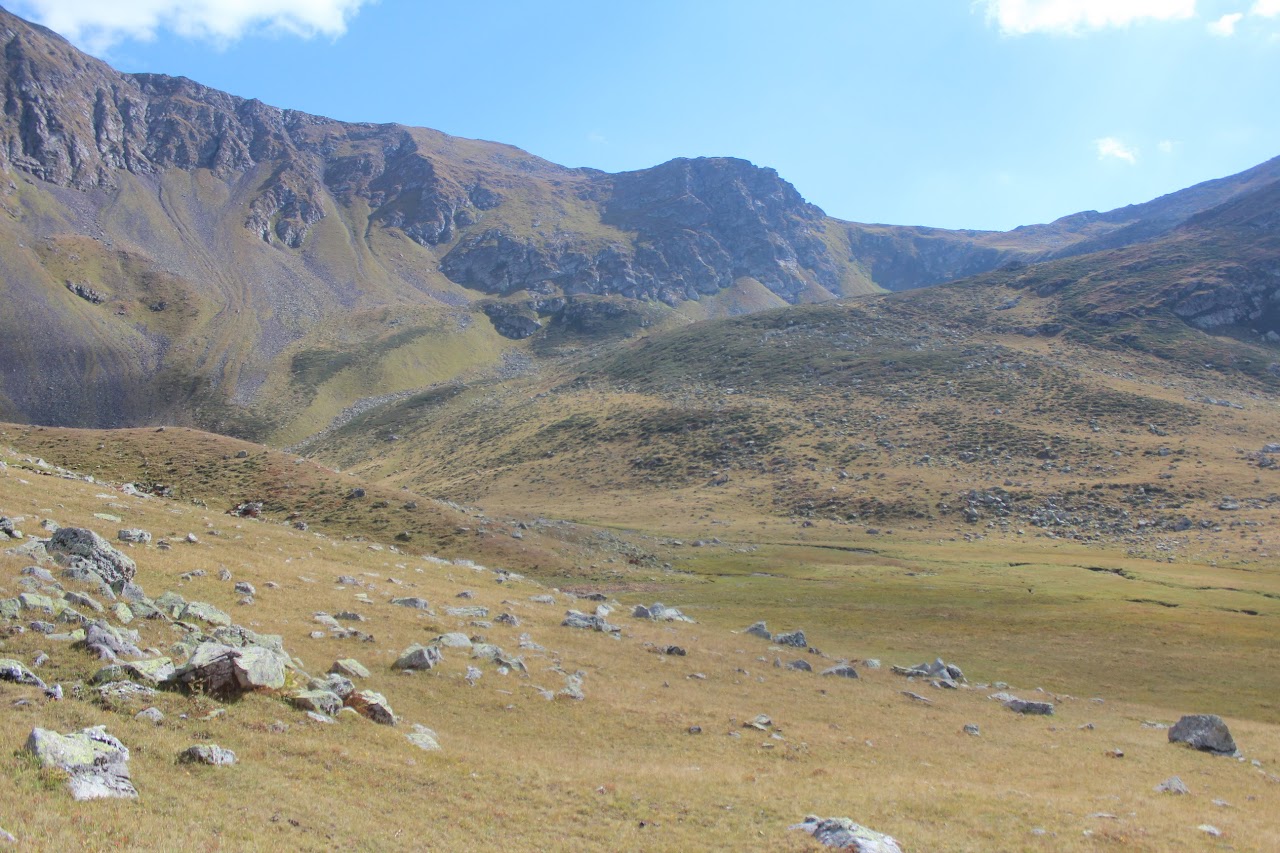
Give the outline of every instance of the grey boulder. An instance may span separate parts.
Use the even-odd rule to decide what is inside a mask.
[[[1196,749],[1224,755],[1235,754],[1237,747],[1225,723],[1218,715],[1185,715],[1168,732],[1168,739],[1170,743],[1178,742],[1185,743]]]
[[[286,655],[273,649],[256,646],[236,647],[214,642],[205,642],[197,646],[186,663],[177,669],[172,680],[186,687],[220,697],[231,697],[259,689],[280,689],[284,687],[286,669],[290,663]]]
[[[847,818],[821,818],[809,815],[802,823],[794,825],[788,828],[806,832],[822,845],[858,853],[902,853],[902,849],[894,838],[888,835],[874,831]]]
[[[78,801],[106,798],[137,798],[138,793],[130,778],[128,767],[129,751],[121,742],[106,732],[105,726],[97,726],[66,735],[35,727],[30,734],[25,749],[36,756],[43,767],[57,769],[67,775],[67,786],[73,798]]]
[[[50,552],[72,558],[79,558],[89,564],[81,563],[83,567],[90,569],[107,583],[112,584],[118,581],[130,581],[136,573],[136,564],[95,532],[82,528],[64,527],[54,533],[47,546]]]
[[[405,649],[393,664],[393,668],[403,670],[431,670],[442,662],[442,655],[439,648],[433,645],[426,646],[419,644],[414,644]]]
[[[1003,703],[1005,707],[1017,713],[1028,715],[1052,715],[1054,712],[1054,704],[1047,702],[1043,702],[1024,700],[1017,698],[1013,698]]]
[[[781,645],[802,648],[808,648],[806,636],[802,630],[781,633],[772,636],[772,642]]]
[[[237,759],[233,751],[214,744],[192,745],[178,755],[178,762],[186,764],[201,764],[213,766],[230,766],[235,764]]]

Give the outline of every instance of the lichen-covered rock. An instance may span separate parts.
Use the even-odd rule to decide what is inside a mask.
[[[156,689],[126,680],[108,682],[100,685],[97,689],[100,699],[109,707],[150,699],[156,695]]]
[[[802,630],[780,633],[772,636],[772,642],[782,645],[800,648],[808,648],[807,638]]]
[[[46,683],[27,669],[21,662],[11,659],[0,659],[0,681],[4,681],[46,689]]]
[[[439,636],[432,641],[432,645],[437,645],[444,648],[471,649],[473,644],[470,638],[466,634],[459,632],[450,632]]]
[[[429,602],[419,597],[401,597],[391,599],[390,603],[394,605],[406,607],[413,609],[426,610],[430,608]]]
[[[429,670],[442,663],[442,655],[439,648],[434,645],[428,645],[414,644],[405,649],[393,664],[393,668],[404,670]]]
[[[814,816],[807,816],[804,821],[788,828],[807,832],[817,841],[825,846],[862,853],[902,853],[901,848],[895,839],[888,835],[874,831],[847,818],[821,818]]]
[[[142,652],[137,646],[139,635],[134,631],[117,628],[104,621],[100,620],[86,627],[84,644],[87,649],[103,659],[114,660],[117,656],[142,657]]]
[[[200,744],[189,747],[178,755],[178,762],[185,764],[202,764],[212,766],[230,766],[235,764],[237,760],[233,751],[214,744]]]
[[[93,571],[106,583],[111,584],[120,581],[130,581],[136,573],[136,565],[134,561],[115,548],[102,537],[90,530],[82,528],[63,527],[53,534],[46,548],[55,555],[62,555],[67,558],[79,558],[86,562],[79,565]]]
[[[369,690],[355,692],[347,698],[346,705],[361,715],[379,724],[388,725],[396,725],[399,721],[393,712],[387,700],[382,694]]]
[[[310,711],[332,716],[336,715],[343,706],[343,699],[335,693],[325,690],[305,690],[294,694],[288,699],[294,707],[304,711]]]
[[[92,677],[91,682],[100,684],[111,681],[130,680],[153,686],[157,686],[172,679],[177,669],[169,657],[160,657],[152,659],[114,663],[101,669]]]
[[[1180,778],[1181,777],[1175,775],[1158,784],[1154,789],[1157,793],[1167,793],[1177,795],[1186,795],[1190,794],[1190,790]]]
[[[1218,715],[1185,715],[1168,732],[1168,739],[1170,743],[1178,742],[1185,743],[1196,749],[1217,754],[1230,755],[1235,753],[1237,748],[1225,722]]]
[[[122,542],[136,544],[146,544],[152,542],[152,535],[147,531],[142,529],[134,528],[132,529],[122,529],[118,531],[117,539]]]
[[[1048,702],[1032,701],[1013,698],[1003,703],[1005,707],[1017,713],[1028,715],[1052,715],[1054,712],[1054,705]]]
[[[771,640],[772,636],[767,629],[766,622],[762,621],[758,621],[745,629],[744,633],[762,638],[766,640]]]
[[[489,612],[488,608],[481,606],[465,606],[463,607],[450,607],[446,608],[446,613],[451,617],[467,619],[482,619],[487,618]]]
[[[330,673],[321,678],[311,678],[308,685],[310,689],[332,692],[344,700],[356,689],[351,680],[341,675]]]
[[[203,602],[193,601],[186,604],[177,618],[185,621],[198,620],[211,625],[226,627],[232,625],[232,620],[229,615],[210,604]]]
[[[638,605],[633,609],[632,616],[636,618],[645,619],[653,621],[680,622],[694,623],[693,619],[683,614],[678,608],[668,607],[660,603],[655,603],[650,606]]]
[[[216,696],[229,697],[260,689],[280,689],[284,687],[286,670],[290,663],[285,653],[258,646],[235,647],[215,642],[203,642],[194,649],[188,661],[176,670],[172,681],[190,689]]]
[[[860,677],[854,666],[845,663],[843,664],[838,664],[822,671],[821,675],[856,679]]]
[[[334,662],[329,671],[330,673],[340,675],[348,679],[362,679],[370,677],[370,671],[358,661],[354,659],[341,659]]]
[[[107,733],[104,725],[65,735],[41,728],[33,728],[25,748],[36,756],[43,767],[56,769],[68,775],[67,785],[74,799],[78,801],[112,797],[137,799],[138,793],[130,778],[128,767],[129,751],[121,742]]]
[[[438,737],[434,731],[420,724],[413,724],[413,731],[407,734],[406,737],[409,742],[426,751],[437,751],[442,748],[438,741]]]
[[[574,610],[566,611],[566,616],[561,626],[579,629],[595,630],[606,633],[616,633],[621,631],[620,627],[609,623],[601,616],[593,614],[587,614]]]

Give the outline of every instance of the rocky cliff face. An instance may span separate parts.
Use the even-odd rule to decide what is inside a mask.
[[[582,199],[598,205],[601,222],[629,238],[596,245],[562,237],[544,240],[536,235],[516,236],[502,229],[486,229],[467,235],[444,257],[441,269],[454,281],[498,296],[524,290],[547,293],[618,295],[673,304],[720,292],[742,277],[754,278],[790,303],[799,302],[814,284],[832,294],[840,293],[843,266],[850,262],[834,253],[822,239],[829,222],[821,210],[805,202],[798,192],[774,171],[730,158],[678,159],[651,169],[616,175],[597,175],[582,190]]]

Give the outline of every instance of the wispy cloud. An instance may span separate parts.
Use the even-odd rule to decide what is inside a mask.
[[[1178,144],[1175,140],[1162,140],[1157,144],[1157,148],[1160,153],[1168,155],[1174,152]]]
[[[996,24],[1003,35],[1014,36],[1042,33],[1061,35],[1078,35],[1085,32],[1125,26],[1145,21],[1162,21],[1188,19],[1195,15],[1196,0],[977,0],[978,4],[985,6],[988,21]],[[1258,0],[1262,2],[1280,4],[1280,0]]]
[[[1116,159],[1136,166],[1138,156],[1137,150],[1129,146],[1117,137],[1105,137],[1095,140],[1094,144],[1099,160]]]
[[[1257,0],[1250,10],[1250,14],[1261,17],[1273,17],[1280,16],[1280,0]]]
[[[1229,37],[1234,35],[1237,25],[1244,17],[1244,13],[1235,13],[1225,14],[1218,19],[1209,23],[1206,27],[1211,34],[1221,37]]]
[[[10,8],[53,29],[79,45],[92,51],[101,52],[126,39],[151,40],[162,28],[183,36],[226,44],[236,41],[251,31],[277,32],[306,38],[318,36],[338,37],[345,33],[348,20],[369,0],[17,0]]]

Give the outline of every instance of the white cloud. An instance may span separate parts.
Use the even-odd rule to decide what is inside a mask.
[[[1088,31],[1128,25],[1147,20],[1179,20],[1194,17],[1196,0],[976,0],[986,7],[988,21],[996,23],[1002,34],[1012,36],[1040,33],[1075,35]],[[1258,0],[1259,4],[1264,3],[1280,4],[1280,0]]]
[[[91,51],[102,51],[125,39],[151,40],[158,30],[165,29],[183,36],[224,44],[237,40],[250,31],[263,31],[283,33],[309,38],[320,35],[335,38],[345,33],[347,23],[368,0],[20,0],[12,9],[45,25]]]
[[[1173,153],[1178,143],[1173,140],[1166,139],[1159,142],[1157,148],[1160,153],[1168,155]]]
[[[1223,16],[1207,25],[1208,30],[1211,34],[1222,37],[1229,37],[1234,35],[1237,25],[1244,17],[1244,13],[1232,13],[1223,15]]]
[[[1105,137],[1095,140],[1094,145],[1100,160],[1115,159],[1123,161],[1131,165],[1137,165],[1137,150],[1127,145],[1121,140],[1115,137]]]
[[[1251,15],[1263,17],[1273,17],[1280,16],[1280,0],[1256,0],[1250,11]]]

